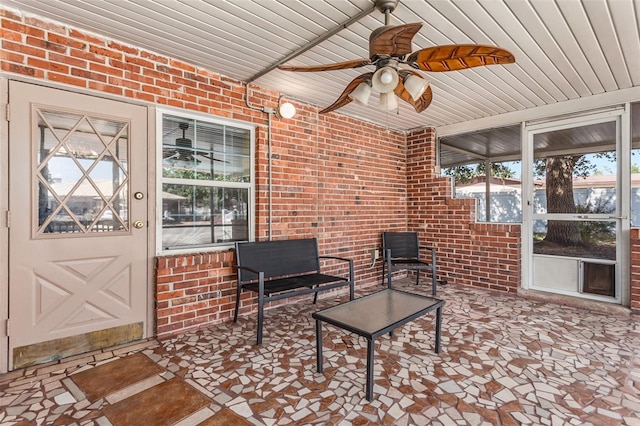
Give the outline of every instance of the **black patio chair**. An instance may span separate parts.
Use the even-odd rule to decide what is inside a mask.
[[[431,271],[432,277],[432,295],[436,295],[437,278],[436,277],[436,253],[433,247],[419,246],[419,241],[417,232],[382,232],[382,239],[383,261],[382,276],[383,282],[387,273],[388,286],[391,287],[391,273],[396,270],[416,270],[416,285],[419,284],[420,271]],[[422,260],[420,255],[421,250],[425,250],[430,252],[430,259],[426,260]]]

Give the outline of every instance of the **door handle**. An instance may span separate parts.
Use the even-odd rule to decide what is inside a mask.
[[[621,216],[609,216],[609,219],[624,220],[628,219],[629,218],[625,215]]]
[[[139,229],[143,228],[144,226],[144,225],[143,221],[139,220],[138,220],[133,223],[134,228]]]

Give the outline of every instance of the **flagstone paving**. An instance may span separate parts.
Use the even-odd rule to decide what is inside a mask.
[[[0,375],[0,424],[5,425],[195,425],[297,425],[306,424],[367,425],[640,425],[640,317],[622,313],[603,313],[449,284],[438,288],[438,297],[444,300],[441,354],[434,354],[433,340],[434,315],[426,315],[375,341],[374,401],[365,400],[366,340],[326,324],[323,328],[324,373],[316,373],[315,325],[310,313],[348,299],[346,295],[320,299],[317,305],[305,302],[269,309],[265,315],[265,338],[262,346],[255,346],[255,315],[159,341],[151,339]],[[427,286],[414,286],[412,278],[394,281],[395,287],[426,294]],[[380,288],[372,287],[357,291],[358,297]],[[122,375],[125,368],[133,369],[130,376]]]

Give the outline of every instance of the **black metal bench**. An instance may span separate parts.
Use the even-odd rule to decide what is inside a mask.
[[[240,304],[240,298],[242,290],[248,290],[258,293],[258,320],[257,345],[262,343],[264,312],[265,303],[290,297],[314,293],[314,304],[317,300],[318,292],[349,285],[350,289],[350,300],[354,300],[354,269],[352,260],[333,256],[319,256],[317,241],[314,237],[308,239],[300,239],[258,242],[237,242],[235,246],[236,250],[236,261],[238,273],[238,280],[234,321],[237,321]],[[348,262],[349,272],[349,278],[323,274],[320,269],[320,259],[332,259],[343,262]]]

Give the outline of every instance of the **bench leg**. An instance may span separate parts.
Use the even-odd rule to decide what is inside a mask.
[[[258,313],[257,336],[257,344],[260,345],[262,344],[263,333],[264,311],[264,304],[263,297],[259,296],[258,305]]]
[[[366,388],[366,399],[371,402],[373,398],[373,386],[374,370],[373,366],[374,362],[374,339],[367,339],[367,357]]]
[[[323,371],[323,363],[322,332],[322,325],[320,320],[316,320],[316,336],[317,358],[317,372],[322,373]]]
[[[234,316],[234,322],[237,322],[239,310],[240,301],[241,291],[241,287],[239,283],[238,283],[236,295],[235,309]]]
[[[436,326],[435,349],[435,353],[439,353],[440,352],[441,340],[441,327],[442,307],[438,307],[436,311]]]

